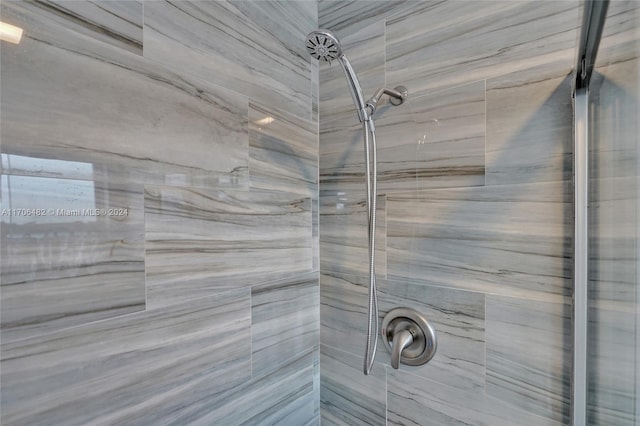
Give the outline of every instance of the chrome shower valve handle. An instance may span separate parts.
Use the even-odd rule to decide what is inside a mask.
[[[398,331],[394,334],[392,343],[391,362],[391,367],[398,370],[401,357],[404,350],[413,344],[414,342],[413,334],[408,330],[403,330]]]
[[[435,354],[437,349],[437,343],[435,331],[425,317],[416,311],[410,308],[395,308],[387,313],[383,320],[381,331],[382,340],[386,349],[391,355],[391,365],[394,369],[398,369],[400,363],[415,366],[424,364],[431,360]]]

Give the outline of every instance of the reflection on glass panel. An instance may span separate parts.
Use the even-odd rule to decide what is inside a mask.
[[[76,179],[85,180],[94,180],[94,171],[93,164],[84,162],[48,159],[1,153],[1,166],[2,173],[12,174],[31,175],[54,177],[67,177],[72,176]]]
[[[6,342],[143,309],[145,304],[143,199],[142,186],[133,184],[119,185],[110,182],[1,174],[0,179],[0,265],[2,296],[0,308],[2,340]]]
[[[639,278],[640,262],[640,183],[640,3],[633,1],[617,1],[610,4],[596,65],[590,86],[589,227],[589,268],[588,421],[588,425],[640,425],[640,351],[639,320],[640,282]]]
[[[1,219],[2,223],[9,223],[18,225],[30,223],[40,223],[95,222],[98,213],[95,194],[94,181],[59,179],[11,175],[2,175],[2,188]]]

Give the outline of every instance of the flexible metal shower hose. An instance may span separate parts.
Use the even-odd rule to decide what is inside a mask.
[[[369,120],[363,121],[366,169],[367,177],[367,202],[368,224],[369,260],[369,287],[368,310],[368,325],[366,346],[364,364],[364,374],[368,375],[371,373],[374,363],[378,339],[378,305],[376,285],[375,266],[375,242],[376,220],[377,188],[377,161],[375,133],[375,127],[372,116]]]

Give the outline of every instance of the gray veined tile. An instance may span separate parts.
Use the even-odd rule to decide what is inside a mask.
[[[302,54],[303,36],[285,44],[277,37],[272,35],[274,18],[265,14],[274,3],[270,2],[256,6],[251,2],[182,1],[178,2],[152,1],[145,3],[144,18],[144,56],[178,72],[194,76],[231,89],[264,104],[270,104],[311,121],[310,58]],[[254,14],[246,11],[247,6],[262,8]],[[294,34],[303,34],[297,30]],[[278,13],[274,10],[268,13]]]
[[[592,169],[590,174],[594,187],[593,191],[598,194],[595,199],[607,196],[607,190],[599,187],[597,180],[602,179],[604,183],[606,178],[629,178],[637,176],[638,172],[637,164],[639,137],[639,125],[637,120],[638,94],[640,87],[638,79],[629,77],[640,74],[640,58],[635,58],[627,61],[595,68],[591,81],[589,94],[590,110],[590,119],[593,124],[590,142],[590,153]]]
[[[188,276],[182,279],[177,279],[164,285],[158,285],[147,277],[147,301],[146,310],[156,309],[200,298],[215,295],[225,292],[238,287],[233,285],[217,285],[217,280],[206,277],[201,277],[189,278]]]
[[[2,6],[3,19],[10,18],[26,30],[21,44],[2,51],[2,153],[13,157],[12,167],[3,158],[3,172],[8,173],[74,179],[86,179],[87,167],[91,168],[89,179],[156,184],[246,188],[248,184],[247,98],[204,81],[171,73],[154,63],[134,54],[77,33],[58,24],[51,14],[36,14],[23,11],[23,2],[4,2]]]
[[[467,391],[483,392],[485,381],[485,294],[417,284],[412,284],[388,280],[379,280],[378,284],[380,317],[384,317],[392,308],[409,307],[424,315],[436,332],[437,351],[434,357],[425,365],[415,366],[400,365],[400,370],[439,382],[446,383],[452,387]],[[390,356],[380,341],[377,361],[390,369]]]
[[[304,41],[307,34],[317,28],[317,5],[311,1],[293,1],[283,0],[264,2],[260,2],[241,0],[232,2],[234,6],[255,24],[268,33],[269,37],[274,37],[284,46],[302,57],[306,57],[307,53]]]
[[[192,415],[184,418],[183,423],[173,422],[177,426],[184,424],[203,425],[221,424],[248,425],[310,425],[318,423],[317,414],[314,409],[316,395],[314,391],[314,354],[307,353],[297,357],[281,367],[265,376],[244,383],[226,392],[219,394],[215,399],[194,401],[190,408]]]
[[[348,35],[354,32],[371,26],[375,23],[383,20],[391,14],[410,6],[412,2],[404,0],[382,1],[357,0],[355,1],[332,0],[318,0],[318,14],[319,26],[322,28],[328,28],[337,33],[338,36]]]
[[[313,381],[314,403],[314,417],[318,420],[313,424],[319,425],[321,416],[321,403],[320,399],[321,387],[321,376],[320,363],[321,359],[320,352],[320,345],[319,343],[316,349],[313,354]]]
[[[33,2],[22,2],[18,7],[24,14],[45,16],[49,19],[55,21],[58,25],[95,39],[137,54],[142,56],[143,28],[143,0],[80,1],[74,0],[40,0]]]
[[[208,406],[227,391],[250,379],[250,298],[248,289],[236,289],[223,294],[165,308],[133,314],[56,332],[48,335],[5,344],[2,348],[2,424],[27,425],[65,424],[69,425],[146,424],[185,424],[198,408],[201,415],[208,412]]]
[[[417,96],[409,92],[409,97],[402,105],[395,107],[386,104],[378,110],[376,122],[376,133],[378,168],[378,187],[380,192],[392,192],[441,187],[478,186],[485,184],[485,87],[484,80],[458,87]],[[323,188],[343,191],[361,187],[365,179],[365,161],[362,130],[357,127],[340,127],[334,122],[327,124],[331,129],[321,135],[321,181]]]
[[[143,188],[139,184],[117,185],[112,182],[59,179],[2,174],[0,179],[2,216],[1,221],[2,338],[4,342],[52,332],[64,328],[145,309]],[[28,212],[41,211],[36,215]]]
[[[587,402],[587,420],[589,424],[602,425],[610,424],[631,425],[638,421],[637,400],[638,373],[637,368],[637,344],[638,302],[632,298],[626,301],[609,302],[601,300],[591,300],[588,315],[589,323],[588,327]]]
[[[572,180],[572,150],[573,143],[572,122],[573,110],[571,96],[571,78],[564,75],[546,78],[538,74],[532,75],[529,70],[492,79],[487,81],[487,112],[486,181],[487,185]]]
[[[347,352],[358,357],[363,357],[365,350],[368,321],[368,295],[369,281],[367,276],[346,275],[322,272],[320,276],[320,313],[321,326],[320,331],[321,344],[342,351]],[[383,352],[382,344],[379,342],[377,354],[378,361],[376,369],[385,367],[383,362],[386,356]],[[380,288],[387,286],[380,278],[378,281]],[[379,292],[380,304],[382,304],[383,293]],[[382,316],[377,321],[382,322]]]
[[[623,306],[636,299],[638,277],[637,272],[638,260],[637,237],[634,231],[638,229],[638,190],[640,186],[637,176],[614,178],[597,178],[598,168],[593,168],[593,178],[589,183],[589,263],[589,299],[601,302],[620,302]],[[619,169],[625,169],[622,164]],[[627,151],[631,155],[635,154]]]
[[[210,239],[205,232],[204,220],[206,213],[203,209],[203,195],[200,191],[186,188],[147,186],[145,194],[145,219],[147,251],[152,250],[154,246],[153,241],[160,238],[164,241],[172,241],[179,253],[178,244],[183,245],[188,251],[190,243],[198,241],[203,243]],[[156,275],[156,268],[150,261],[147,271],[147,308],[152,309],[214,294],[221,291],[225,291],[234,285],[219,284],[213,277],[184,274],[167,280]],[[193,267],[197,272],[197,263]],[[201,268],[207,265],[203,262]],[[154,258],[149,254],[151,260]]]
[[[272,371],[282,367],[303,353],[309,353],[318,347],[319,343],[320,310],[319,295],[319,281],[317,272],[257,285],[251,288],[252,296],[252,374],[254,379],[261,377]]]
[[[321,323],[320,334],[321,344],[356,355],[364,354],[367,328],[368,277],[321,273],[320,278],[320,319]]]
[[[596,61],[596,67],[604,66],[620,62],[624,62],[630,59],[638,58],[638,49],[640,45],[640,6],[637,1],[629,0],[611,2],[607,10],[606,24],[605,23]]]
[[[292,52],[306,60],[308,56],[305,46],[304,41],[308,33],[317,28],[317,5],[310,1],[270,1],[266,2],[244,1],[234,1],[233,6],[237,7],[246,17],[268,33],[268,37],[274,37],[289,51],[286,56],[279,59],[292,60],[288,56]],[[311,74],[310,83],[311,121],[318,123],[318,69],[319,65],[317,61],[310,61]],[[294,111],[297,115],[303,115],[298,111]],[[261,102],[266,104],[266,99]],[[304,115],[305,119],[310,118]]]
[[[447,382],[438,382],[413,375],[405,372],[387,369],[387,424],[392,425],[435,426],[441,425],[518,426],[561,426],[563,423],[553,421],[510,406],[497,399],[485,396],[483,392],[463,390],[451,385]]]
[[[320,130],[319,143],[320,156],[319,161],[319,175],[320,185],[323,190],[348,191],[356,191],[364,194],[366,182],[366,172],[364,167],[365,161],[363,131],[362,125],[356,123],[345,127],[339,124],[327,132]],[[321,119],[321,125],[325,122]]]
[[[386,417],[386,380],[384,366],[377,364],[375,365],[371,375],[365,376],[362,371],[363,363],[363,358],[322,344],[321,349],[321,412],[323,425],[385,425]]]
[[[360,191],[348,192],[323,191],[320,200],[320,226],[322,230],[319,241],[320,259],[320,270],[324,272],[335,272],[343,274],[355,274],[368,276],[369,270],[368,237],[368,226],[366,202],[366,198]],[[385,200],[384,195],[378,195],[376,205],[376,257],[375,261],[377,277],[386,277],[386,233]]]
[[[311,200],[312,224],[312,236],[313,252],[312,271],[320,271],[320,258],[319,235],[320,209],[319,206],[319,197]]]
[[[420,96],[410,93],[408,98],[400,107],[385,107],[376,123],[380,152],[378,156],[383,164],[381,188],[388,191],[423,189],[443,187],[472,186],[484,186],[485,160],[485,81],[480,81],[453,88],[434,92]]]
[[[494,1],[483,2],[480,10],[476,1],[457,1],[453,2],[416,2],[415,6],[394,15],[386,21],[387,28],[386,32],[387,84],[391,86],[403,84],[413,93],[421,93],[427,90],[460,85],[472,81],[490,78],[516,71],[544,65],[547,70],[561,70],[567,74],[573,66],[578,28],[580,24],[579,1],[546,2],[543,8],[537,1],[520,1],[516,2]]]
[[[549,183],[522,185],[497,185],[482,187],[441,189],[387,195],[387,276],[392,279],[543,300],[557,300],[558,296],[572,294],[572,196],[570,183]]]
[[[270,191],[225,191],[201,189],[148,186],[145,193],[146,251],[146,268],[147,284],[151,295],[163,299],[174,297],[174,283],[192,282],[198,287],[206,285],[213,290],[229,287],[246,287],[282,277],[312,271],[311,201],[298,194]]]
[[[304,194],[312,198],[317,198],[318,188],[318,146],[317,123],[302,119],[271,107],[264,107],[250,102],[249,107],[249,167],[250,187],[255,189],[284,191]]]
[[[571,323],[572,307],[570,302],[558,303],[494,296],[487,296],[486,315],[487,375],[487,393],[506,404],[539,416],[565,424],[569,423],[570,413],[572,349],[572,334]]]

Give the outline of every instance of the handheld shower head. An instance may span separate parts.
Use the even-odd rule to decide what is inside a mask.
[[[305,45],[310,55],[316,59],[330,63],[333,60],[338,59],[343,56],[340,43],[335,35],[329,30],[320,29],[310,33],[307,37]]]
[[[367,197],[369,240],[369,316],[364,368],[364,375],[370,374],[374,363],[378,334],[378,305],[375,278],[375,240],[376,218],[377,176],[375,130],[374,121],[372,115],[375,111],[379,100],[385,93],[397,99],[391,103],[398,106],[406,96],[406,90],[400,86],[393,90],[379,89],[369,103],[365,104],[361,88],[355,72],[347,58],[343,53],[340,43],[335,35],[329,30],[320,29],[310,33],[307,37],[305,44],[307,50],[312,57],[320,61],[330,62],[335,59],[340,63],[345,73],[351,95],[355,105],[359,120],[363,123],[365,151],[365,159],[367,175]]]
[[[307,50],[313,58],[323,61],[331,63],[331,61],[337,59],[343,67],[348,83],[349,87],[358,115],[359,121],[368,121],[369,119],[361,88],[356,75],[350,63],[342,51],[341,45],[337,38],[330,30],[320,29],[312,32],[308,35],[305,44]]]

